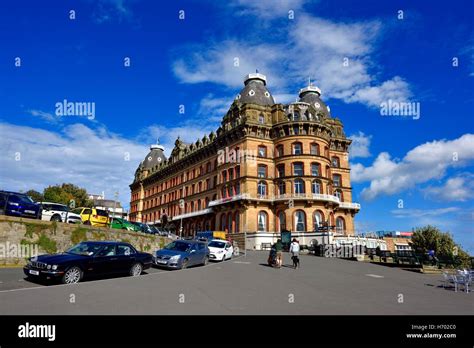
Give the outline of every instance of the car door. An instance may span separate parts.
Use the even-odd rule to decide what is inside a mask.
[[[118,267],[118,258],[116,252],[116,244],[107,244],[98,252],[94,258],[93,265],[94,263],[93,272],[96,274],[108,274],[117,273],[119,268]]]
[[[226,256],[225,257],[226,259],[231,258],[233,253],[233,249],[232,245],[228,242],[227,241],[225,248],[225,252]]]
[[[92,224],[91,220],[91,216],[92,212],[90,208],[84,208],[81,215],[83,223],[90,222],[88,223]]]
[[[118,271],[122,272],[126,272],[130,270],[136,259],[136,253],[134,249],[129,245],[125,244],[120,244],[118,245],[117,246],[117,263],[116,267]]]
[[[0,215],[4,215],[6,213],[5,211],[6,205],[8,194],[6,193],[0,192]]]
[[[199,254],[197,246],[197,244],[195,243],[191,245],[189,257],[189,265],[194,265],[199,263]]]
[[[197,249],[198,259],[197,264],[199,264],[204,263],[207,252],[206,254],[206,245],[203,243],[197,243]]]

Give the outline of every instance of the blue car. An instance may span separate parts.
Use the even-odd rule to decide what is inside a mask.
[[[193,240],[175,240],[167,245],[162,249],[155,252],[154,259],[154,263],[156,266],[170,269],[184,269],[190,266],[199,265],[207,265],[209,258],[209,250],[206,243],[204,242]]]
[[[26,194],[7,191],[0,191],[0,215],[7,215],[11,216],[24,217],[36,219],[41,219],[41,211],[42,213],[41,205],[36,203]]]

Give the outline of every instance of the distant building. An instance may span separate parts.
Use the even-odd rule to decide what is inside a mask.
[[[413,232],[389,231],[378,231],[374,233],[381,238],[386,241],[387,248],[390,252],[394,253],[398,251],[408,251],[412,250],[411,243],[411,239],[413,235]]]
[[[105,199],[105,195],[103,192],[102,195],[96,195],[92,194],[88,197],[93,201],[93,205],[95,208],[105,210],[109,212],[110,217],[127,219],[127,212],[123,208],[118,200],[117,201]]]
[[[134,180],[131,185],[130,220],[144,222],[169,221],[178,231],[182,223],[184,235],[192,235],[197,231],[218,230],[233,233],[249,232],[255,234],[256,245],[260,245],[260,236],[270,239],[288,229],[294,236],[309,238],[322,235],[321,228],[325,226],[327,231],[333,235],[346,236],[354,234],[354,216],[360,209],[360,204],[353,202],[348,151],[352,141],[345,136],[341,120],[332,116],[329,108],[321,99],[321,90],[311,84],[299,91],[299,100],[289,104],[277,104],[267,88],[266,77],[258,73],[246,76],[243,88],[233,102],[217,130],[191,144],[185,143],[178,138],[169,158],[165,158],[163,145],[152,145],[149,152],[136,171]]]

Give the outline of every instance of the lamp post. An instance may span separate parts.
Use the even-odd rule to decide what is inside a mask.
[[[183,211],[182,211],[184,207],[184,199],[180,199],[179,202],[180,213],[181,217],[180,222],[180,231],[179,236],[180,234],[180,239],[182,239],[183,220]]]
[[[115,218],[116,210],[116,204],[119,193],[117,190],[114,194],[114,206],[112,219],[110,224],[110,228],[112,228],[113,220]]]

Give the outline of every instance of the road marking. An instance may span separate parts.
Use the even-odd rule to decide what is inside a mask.
[[[232,263],[245,264],[249,264],[252,262],[240,261],[235,261]]]
[[[371,277],[376,278],[384,278],[384,276],[373,274],[367,274],[365,275]]]
[[[52,287],[56,288],[68,286],[70,287],[81,286],[94,283],[112,281],[119,279],[130,279],[130,277],[119,277],[121,278],[107,279],[101,279],[90,281],[71,284],[60,284],[52,286]],[[37,286],[35,287],[20,288],[5,290],[0,290],[0,293],[14,292],[19,291],[31,290],[36,289],[45,289],[49,286]],[[147,277],[159,274],[172,274],[177,271],[171,271],[166,270],[145,274],[140,275],[140,277]],[[206,266],[202,266],[198,268],[209,268],[214,267],[219,264],[217,263],[212,264],[210,263]],[[179,272],[193,271],[193,268],[187,268],[183,270],[179,270]],[[240,258],[243,256],[238,256],[235,258]],[[23,281],[25,280],[20,280]]]

